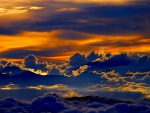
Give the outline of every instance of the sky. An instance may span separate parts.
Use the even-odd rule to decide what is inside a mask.
[[[44,60],[59,61],[67,60],[72,54],[76,52],[80,52],[85,54],[89,53],[93,48],[98,54],[102,47],[106,52],[116,54],[122,52],[137,52],[150,53],[150,46],[149,48],[150,36],[149,32],[150,26],[150,4],[149,0],[84,0],[25,0],[12,0],[14,1],[6,0],[1,0],[0,3],[0,58],[5,58],[14,61],[22,61],[22,58],[30,54],[34,54],[40,59]]]
[[[10,113],[14,112],[29,113],[39,113],[43,112],[60,113],[133,113],[150,113],[150,29],[150,0],[0,0],[0,113]],[[71,101],[65,98],[70,98],[74,100]]]

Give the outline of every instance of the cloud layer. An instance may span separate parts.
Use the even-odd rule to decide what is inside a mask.
[[[5,59],[1,60],[0,63],[1,70],[0,81],[2,86],[0,88],[3,91],[10,90],[10,92],[16,90],[38,90],[42,92],[42,93],[50,91],[64,92],[68,92],[70,90],[74,91],[84,96],[89,95],[99,95],[104,96],[113,97],[124,100],[128,99],[131,100],[135,100],[150,94],[150,86],[149,82],[150,78],[150,58],[148,55],[136,53],[122,53],[115,55],[108,53],[106,55],[102,49],[98,55],[93,49],[87,56],[80,53],[76,53],[71,56],[68,62],[63,62],[60,64],[56,64],[45,61],[39,61],[35,55],[31,54],[25,57],[22,63],[18,63],[10,62]]]
[[[120,113],[124,112],[131,113],[149,113],[150,111],[149,100],[145,99],[143,99],[135,103],[125,101],[121,101],[116,99],[111,98],[99,97],[89,97],[77,98],[71,99],[71,98],[67,100],[59,97],[58,95],[54,94],[47,94],[42,96],[41,96],[34,99],[30,102],[21,101],[13,98],[6,98],[0,101],[0,109],[1,113],[7,112],[10,113],[14,112],[31,113],[52,112],[51,113],[92,113]]]

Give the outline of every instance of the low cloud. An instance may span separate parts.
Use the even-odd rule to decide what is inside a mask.
[[[29,102],[18,100],[14,98],[6,98],[0,101],[0,111],[3,113],[3,112],[7,112],[11,113],[12,112],[31,113],[52,112],[50,113],[70,113],[74,112],[81,113],[115,113],[113,112],[118,113],[124,112],[131,113],[149,113],[150,111],[149,100],[147,99],[142,99],[137,102],[123,101],[111,98],[99,97],[79,97],[75,99],[76,98],[65,99],[61,98],[56,94],[46,94],[38,97]]]
[[[70,57],[70,59],[68,62],[64,62],[60,64],[55,64],[44,61],[39,61],[35,55],[31,54],[24,58],[24,61],[20,64],[7,61],[5,59],[0,61],[1,71],[2,75],[1,78],[1,82],[3,85],[2,90],[6,89],[10,89],[17,88],[10,85],[5,85],[12,81],[15,84],[20,84],[25,87],[25,86],[32,90],[45,90],[47,89],[55,91],[65,91],[74,90],[77,94],[86,95],[107,95],[111,97],[114,97],[122,99],[129,99],[134,100],[142,97],[146,95],[150,94],[150,86],[149,82],[150,78],[149,74],[150,66],[150,57],[147,55],[141,55],[137,53],[121,53],[116,55],[106,54],[100,55],[102,54],[97,54],[92,50],[87,56],[83,54],[77,53]],[[37,74],[46,75],[46,76],[35,75],[35,74],[29,72],[23,73],[27,71],[31,71]],[[21,77],[25,77],[27,81],[25,83]],[[12,76],[2,76],[6,74],[10,75]],[[16,72],[20,72],[20,75],[17,75]],[[6,71],[8,73],[2,73]],[[121,94],[123,96],[117,96]],[[88,56],[90,56],[90,61]],[[110,95],[110,91],[111,93],[113,95]],[[85,90],[80,90],[83,89]]]

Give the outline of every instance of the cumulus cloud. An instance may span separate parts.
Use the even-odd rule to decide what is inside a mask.
[[[138,103],[127,101],[123,101],[111,98],[99,97],[83,97],[69,98],[67,99],[61,98],[56,94],[46,94],[42,96],[40,96],[32,100],[31,102],[21,101],[14,98],[6,98],[0,101],[0,109],[1,113],[6,113],[4,112],[10,113],[14,112],[29,113],[39,113],[43,112],[60,113],[115,113],[120,113],[124,112],[131,113],[149,113],[150,109],[149,103],[148,99],[141,99]]]
[[[23,68],[25,68],[27,70],[34,72],[38,74],[48,74],[50,69],[49,67],[50,67],[48,62],[44,61],[45,62],[39,62],[37,57],[35,55],[32,54],[28,55],[26,58],[25,56],[23,63],[22,61]]]
[[[24,66],[27,68],[36,68],[37,64],[38,64],[38,60],[35,55],[31,54],[27,56],[24,60]]]
[[[72,66],[79,66],[84,64],[87,63],[87,60],[84,54],[76,53],[75,54],[71,56],[69,60],[69,64]]]
[[[89,52],[89,55],[87,57],[88,61],[91,62],[95,60],[100,57],[98,54],[97,55],[93,49],[90,54]]]
[[[5,65],[9,62],[5,59],[2,59],[0,62],[0,64]]]
[[[20,63],[12,62],[9,61],[5,59],[2,59],[0,62],[0,72],[1,74],[14,75],[24,72],[22,69],[22,65]]]
[[[0,64],[1,64],[1,68],[7,69],[9,74],[13,66],[19,65],[16,70],[21,69],[26,69],[38,74],[48,75],[46,76],[41,76],[35,75],[31,73],[24,73],[22,77],[29,76],[28,82],[19,82],[23,80],[20,75],[12,77],[11,78],[6,76],[0,76],[2,84],[8,84],[7,81],[12,82],[16,84],[21,84],[24,86],[30,86],[29,89],[47,90],[45,89],[54,90],[60,91],[60,89],[64,89],[65,91],[70,89],[82,95],[95,95],[97,94],[110,96],[111,91],[112,97],[128,99],[137,99],[142,97],[150,93],[150,86],[149,82],[150,78],[149,74],[150,66],[150,57],[146,55],[140,55],[137,53],[124,53],[113,55],[108,54],[108,56],[104,55],[99,59],[101,60],[96,60],[92,59],[91,61],[88,60],[88,56],[93,56],[89,58],[93,58],[98,55],[93,51],[87,56],[83,55],[79,53],[77,53],[70,57],[70,61],[59,64],[55,64],[44,61],[40,62],[35,55],[28,55],[24,60],[22,64],[13,63],[6,60],[2,60]],[[3,89],[7,89],[14,88],[4,85]],[[55,84],[63,84],[63,86],[57,85]],[[37,76],[35,81],[34,76]],[[123,96],[116,96],[121,94]],[[14,77],[16,79],[10,79]],[[80,89],[84,88],[84,90]],[[12,69],[15,70],[15,68]]]
[[[137,53],[121,53],[121,54],[110,56],[112,57],[107,57],[106,59],[100,60],[96,60],[95,62],[89,63],[87,64],[91,67],[91,71],[93,68],[93,72],[95,70],[99,71],[100,70],[105,71],[109,71],[114,70],[122,74],[126,73],[129,70],[133,72],[138,72],[136,71],[142,72],[146,72],[150,70],[149,66],[150,64],[150,57],[146,55],[140,55]]]
[[[54,64],[50,62],[44,61],[39,61],[37,57],[35,55],[31,54],[29,55],[25,58],[23,64],[22,62],[23,68],[26,68],[28,70],[38,74],[51,75],[65,75],[67,68],[71,67],[69,65],[69,63],[65,62],[60,63],[62,64]]]

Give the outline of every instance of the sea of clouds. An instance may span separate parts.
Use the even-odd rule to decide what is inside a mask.
[[[18,100],[14,98],[6,98],[0,101],[0,113],[150,113],[150,100],[145,98],[139,100],[134,102],[117,100],[117,99],[101,97],[92,97],[73,99],[71,100],[62,98],[56,94],[45,94],[45,95],[35,98],[31,101],[28,101]]]

